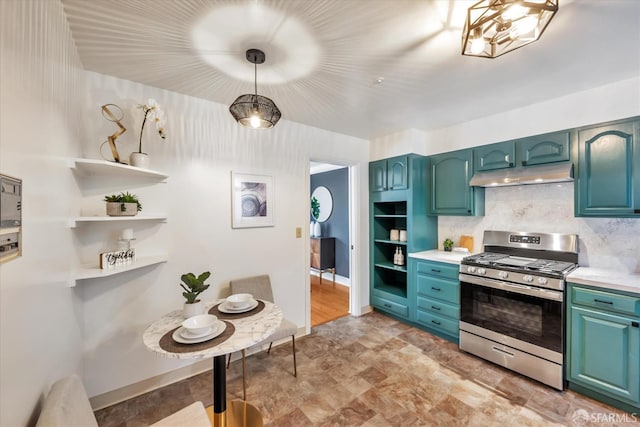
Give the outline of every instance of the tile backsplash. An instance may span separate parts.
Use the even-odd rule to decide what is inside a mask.
[[[457,247],[461,235],[472,235],[474,239],[474,252],[482,251],[482,239],[484,230],[495,230],[579,234],[579,265],[629,272],[640,273],[640,219],[632,218],[574,218],[574,182],[562,183],[486,188],[484,217],[464,217],[440,216],[438,222],[439,246],[442,250],[442,241],[446,238],[451,238]]]

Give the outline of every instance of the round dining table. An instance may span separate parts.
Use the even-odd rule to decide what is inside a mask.
[[[184,320],[181,310],[172,311],[150,325],[143,333],[143,342],[150,350],[165,357],[180,359],[196,359],[213,358],[213,423],[214,427],[253,426],[263,426],[262,417],[258,409],[243,400],[226,401],[226,355],[243,350],[262,341],[274,332],[282,322],[283,314],[279,307],[268,301],[258,300],[255,308],[243,313],[232,313],[227,310],[220,311],[220,305],[227,300],[222,299],[205,303],[206,312],[217,316],[225,325],[222,334],[204,342],[188,344],[178,342],[172,337]]]

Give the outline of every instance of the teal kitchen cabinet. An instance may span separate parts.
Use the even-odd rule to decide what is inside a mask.
[[[575,216],[611,217],[640,217],[640,119],[636,119],[601,126],[582,129],[578,131],[578,150],[579,154],[578,171],[578,176],[575,182]]]
[[[407,279],[408,253],[437,248],[437,218],[427,215],[426,191],[428,179],[425,156],[410,155],[388,159],[386,164],[392,168],[404,157],[404,168],[407,177],[404,184],[405,190],[377,191],[377,184],[371,187],[370,201],[370,302],[372,306],[379,310],[405,320],[410,320],[414,302],[410,295],[416,295]],[[406,241],[391,240],[391,230],[406,230]],[[394,264],[394,255],[400,249],[404,258],[404,265]],[[372,168],[382,164],[382,161],[371,162]]]
[[[567,378],[570,388],[631,412],[638,412],[640,405],[640,296],[593,289],[570,283],[568,287],[571,300],[568,307],[567,370]]]
[[[473,150],[474,156],[475,172],[488,171],[498,169],[510,168],[515,166],[516,147],[514,141],[508,141],[504,142],[498,143],[478,147]]]
[[[410,263],[411,280],[415,281],[416,297],[416,309],[415,322],[434,334],[458,344],[459,334],[459,319],[460,315],[459,294],[459,281],[458,276],[459,266],[454,264],[411,258]]]
[[[430,182],[431,186],[429,214],[437,215],[480,216],[484,215],[484,188],[478,187],[470,187],[469,182],[473,169],[473,152],[471,148],[432,156],[429,158],[430,168]]]
[[[408,156],[399,156],[394,158],[384,159],[370,163],[370,192],[378,192],[396,190],[404,190],[408,188]]]
[[[571,160],[571,140],[569,131],[558,132],[524,138],[517,141],[517,163],[521,166],[531,166],[562,162],[567,162]]]

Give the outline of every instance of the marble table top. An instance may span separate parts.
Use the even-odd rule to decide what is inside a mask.
[[[180,359],[202,359],[232,353],[249,347],[260,342],[276,331],[283,318],[282,310],[274,304],[268,301],[263,301],[265,305],[264,309],[255,315],[239,319],[226,320],[234,325],[235,331],[231,337],[218,345],[199,351],[180,353],[169,352],[161,348],[159,344],[162,336],[171,330],[181,325],[184,319],[181,310],[172,311],[149,326],[143,333],[143,343],[151,350],[166,357]],[[205,303],[206,312],[215,305],[225,301],[221,299]]]

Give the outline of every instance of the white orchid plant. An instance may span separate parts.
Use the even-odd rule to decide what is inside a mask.
[[[144,111],[144,118],[142,124],[140,135],[139,146],[139,153],[142,153],[142,138],[145,125],[147,120],[151,121],[155,123],[156,129],[159,135],[162,139],[166,139],[166,135],[164,127],[166,121],[164,113],[160,106],[155,99],[149,98],[146,104],[138,106]]]

